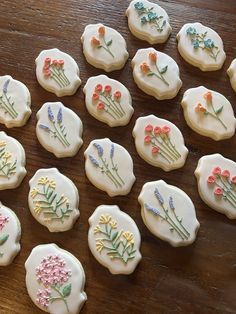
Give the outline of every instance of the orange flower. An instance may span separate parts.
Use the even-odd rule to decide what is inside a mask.
[[[91,44],[95,46],[96,46],[100,45],[100,41],[95,37],[93,36],[91,40]]]
[[[156,63],[157,59],[157,54],[154,52],[150,52],[149,55],[149,59],[154,62]]]
[[[207,102],[211,102],[212,100],[212,93],[209,91],[204,94],[204,98],[205,98]]]
[[[195,108],[195,111],[198,112],[204,112],[202,113],[206,112],[206,108],[202,106],[203,105],[199,103]]]
[[[104,36],[105,34],[105,27],[104,26],[100,26],[98,29],[98,32],[100,36]]]
[[[149,72],[150,70],[149,65],[148,67],[147,63],[143,62],[140,66],[141,71],[145,74]]]

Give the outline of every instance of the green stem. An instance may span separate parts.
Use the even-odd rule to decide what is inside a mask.
[[[119,102],[115,102],[114,99],[113,100],[110,94],[108,97],[108,98],[114,105],[119,112],[122,118],[125,113],[121,106]],[[118,107],[117,105],[118,103]]]
[[[163,142],[159,141],[157,137],[153,136],[151,136],[152,140],[152,144],[156,142],[159,144],[161,150],[162,148],[163,152],[163,154],[164,152],[166,156],[173,162],[175,161],[175,156],[173,156],[173,155],[163,144]]]
[[[51,66],[50,65],[51,72],[53,75],[52,77],[59,86],[60,88],[64,87],[64,83],[58,75],[55,69]]]
[[[105,112],[111,116],[114,120],[118,120],[117,119],[109,110],[110,109],[105,109]]]
[[[2,108],[8,112],[8,114],[12,117],[10,118],[15,118],[18,116],[15,116],[14,112],[12,112],[11,108],[8,107],[8,106],[3,99],[3,95],[1,98],[0,96],[0,100],[2,104]]]
[[[160,149],[159,153],[170,165],[172,163],[172,159],[171,162],[164,154],[164,152],[163,154],[161,150],[163,149],[161,148],[154,143],[156,142],[151,142],[153,146],[159,148]]]
[[[121,189],[122,186],[116,178],[114,177],[109,168],[106,164],[104,160],[100,155],[99,157],[102,162],[104,166],[107,171],[107,172],[114,180]]]
[[[159,77],[155,72],[154,74],[158,77],[168,86],[169,86],[169,84],[165,79],[163,75],[161,73],[157,65],[157,63],[155,63],[155,66],[157,70],[159,75],[161,76]]]
[[[166,145],[169,149],[169,151],[171,151],[175,157],[176,160],[178,160],[181,156],[177,151],[174,146],[170,144],[170,139],[164,135],[165,136],[161,136],[160,134],[161,138]]]
[[[2,94],[4,95],[6,99],[8,104],[13,112],[16,118],[18,115],[18,114],[16,110],[15,110],[13,106],[14,106],[14,102],[12,103],[10,103],[10,97],[7,97],[7,94],[5,93]]]
[[[52,121],[52,123],[56,132],[56,133],[58,137],[58,138],[65,147],[68,147],[68,145],[66,141],[59,131],[58,130],[56,126],[56,122],[54,121]]]
[[[118,118],[121,118],[122,116],[122,115],[119,111],[117,107],[111,102],[110,101],[108,97],[106,96],[105,92],[100,93],[100,95],[106,100],[105,104],[115,113]]]
[[[110,157],[113,169],[115,172],[120,181],[121,181],[122,185],[126,184],[125,183],[121,177],[120,176],[118,172],[118,170],[114,164],[113,157],[111,159]]]
[[[180,221],[176,214],[175,210],[172,210],[176,219],[181,227],[182,227],[185,232],[189,238],[190,234],[186,228],[184,227],[181,221],[181,219]]]
[[[222,189],[225,194],[226,199],[230,202],[233,207],[236,208],[236,202],[234,198],[227,192],[229,191],[225,191],[224,187],[222,187],[219,183],[215,182],[216,185]]]
[[[61,293],[59,289],[58,289],[54,286],[52,286],[50,287],[60,295],[61,299],[64,303],[66,307],[68,314],[69,312],[69,310],[67,302],[64,297],[62,293]]]
[[[208,113],[209,114],[214,117],[221,123],[223,127],[227,130],[227,127],[224,123],[219,117],[216,111],[215,110],[214,106],[212,102],[213,101],[209,101],[208,103],[211,107],[214,113],[214,116],[211,112],[207,111]]]
[[[222,176],[218,176],[223,185],[226,189],[227,191],[226,192],[231,194],[232,198],[234,198],[234,199],[236,203],[236,195],[234,195],[234,194],[231,190],[231,185],[230,187],[226,185],[224,181],[221,177]]]

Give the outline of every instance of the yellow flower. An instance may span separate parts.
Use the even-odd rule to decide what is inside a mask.
[[[104,247],[104,243],[100,240],[97,240],[96,243],[96,248],[98,252],[101,252]]]
[[[124,232],[123,231],[123,236],[126,240],[132,244],[133,242],[134,244],[134,238],[132,233],[128,231]]]
[[[116,229],[117,227],[117,222],[115,220],[111,220],[109,223],[112,229]]]
[[[36,214],[40,214],[40,213],[42,209],[39,203],[36,203],[34,210]]]
[[[0,147],[2,147],[6,146],[6,142],[1,140],[0,143]]]
[[[101,224],[105,224],[110,223],[108,222],[112,219],[111,216],[110,217],[107,213],[106,215],[101,215],[100,219],[99,220],[100,225]]]
[[[94,234],[99,233],[101,230],[100,226],[98,224],[94,229]]]
[[[37,188],[33,188],[30,193],[31,197],[33,198],[38,194],[39,190]]]
[[[38,180],[38,184],[45,185],[49,182],[48,177],[42,177]]]
[[[7,161],[7,159],[11,158],[12,154],[8,152],[5,152],[2,158],[6,159]]]
[[[49,183],[49,187],[53,188],[54,190],[56,187],[56,182],[53,180],[52,179]]]

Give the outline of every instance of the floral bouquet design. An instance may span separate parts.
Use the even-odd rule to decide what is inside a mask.
[[[113,40],[111,39],[107,41],[105,37],[105,28],[104,26],[100,26],[98,29],[98,31],[99,39],[94,36],[92,37],[91,41],[91,45],[96,48],[99,49],[103,49],[113,58],[115,57],[111,50],[110,51],[110,47],[112,44]]]
[[[4,84],[3,86],[2,95],[0,95],[0,109],[3,109],[5,113],[10,115],[12,119],[13,119],[17,118],[18,114],[14,107],[14,101],[11,100],[11,96],[8,95],[8,88],[10,81],[10,79],[7,79]]]
[[[7,223],[9,222],[9,217],[3,216],[0,212],[0,231],[2,231]],[[0,246],[1,246],[8,240],[9,236],[9,234],[3,234],[5,233],[1,234],[0,232]],[[5,254],[0,251],[0,258]]]
[[[229,177],[231,176],[229,170],[224,170],[222,171],[220,167],[216,166],[212,171],[212,173],[207,179],[208,184],[214,186],[214,194],[218,197],[222,198],[226,201],[229,202],[236,210],[236,175],[231,178]]]
[[[56,84],[61,88],[66,87],[71,84],[65,73],[64,66],[64,60],[60,59],[61,60],[52,60],[52,59],[48,57],[49,58],[45,58],[44,62],[43,71],[42,69],[45,79],[53,79]]]
[[[2,176],[8,178],[16,173],[16,166],[17,160],[16,158],[13,162],[12,158],[12,154],[6,149],[6,142],[4,141],[0,141],[0,176]]]
[[[72,284],[68,282],[72,274],[70,269],[66,269],[66,265],[65,260],[57,255],[48,255],[42,259],[40,264],[36,269],[36,276],[38,283],[43,285],[45,289],[38,289],[36,302],[47,310],[50,303],[59,302],[57,301],[62,301],[66,307],[68,314],[69,312],[69,308],[67,300],[71,293]]]
[[[98,252],[103,252],[101,251],[106,250],[108,255],[111,260],[117,259],[121,261],[126,264],[135,257],[134,240],[135,240],[133,234],[129,231],[117,230],[117,223],[111,216],[107,214],[100,215],[99,223],[94,229],[94,234],[100,234],[102,238],[96,238],[96,248]]]

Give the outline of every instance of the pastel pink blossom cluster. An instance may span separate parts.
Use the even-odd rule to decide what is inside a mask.
[[[219,186],[217,183],[217,179],[218,179],[223,182],[226,181],[227,181],[229,185],[234,184],[232,185],[236,185],[236,176],[233,176],[231,179],[231,175],[229,171],[230,170],[223,170],[219,167],[215,167],[212,171],[212,173],[209,177],[208,175],[207,182],[210,184],[217,184],[217,185],[214,190],[214,194],[219,196],[224,194],[224,184],[223,186]]]
[[[0,215],[0,232],[2,230],[9,221],[9,217],[6,217],[1,214]]]
[[[40,305],[46,308],[48,308],[51,295],[51,289],[47,289],[43,290],[39,289],[37,293],[37,295],[36,302]]]

